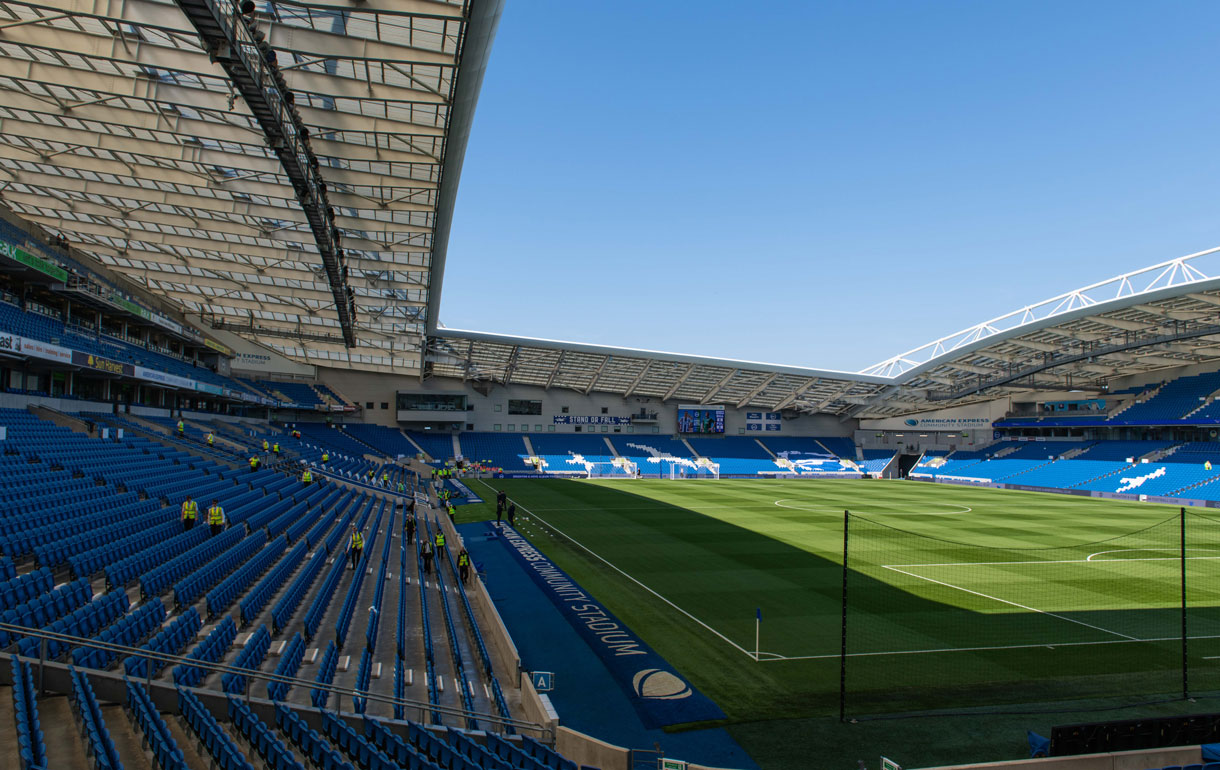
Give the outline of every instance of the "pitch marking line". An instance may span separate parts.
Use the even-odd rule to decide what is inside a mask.
[[[883,516],[892,515],[915,516],[923,515],[936,516],[942,516],[959,515],[973,512],[974,509],[969,506],[949,503],[944,505],[951,505],[961,510],[932,512],[926,511],[851,511],[859,514],[873,516],[878,515]],[[776,501],[772,504],[779,507],[794,510],[817,513],[833,513],[842,514],[844,509],[840,508],[818,507],[810,508],[784,504],[802,501],[785,498]]]
[[[1034,644],[943,648],[850,653],[847,657],[864,657],[894,655],[909,655],[1013,649],[1021,649],[1118,644],[1141,642],[1173,641],[1180,637],[1153,638],[1143,639],[1119,633],[1034,608],[1025,608],[995,597],[979,594],[984,597],[1071,622],[1087,626],[1123,638],[1112,640]],[[746,649],[706,623],[609,561],[588,547],[568,535],[529,509],[519,504],[519,509],[533,516],[545,525],[556,531],[591,555],[713,634],[751,659],[755,660],[755,653]],[[838,653],[792,656],[760,651],[759,662],[770,662],[840,658]],[[963,564],[985,565],[1047,563],[1084,563],[1089,560],[1065,560],[1061,561],[959,563],[949,564],[882,565],[886,569],[902,572],[898,567],[937,566],[956,566]],[[494,493],[496,489],[481,479],[476,480]],[[973,593],[977,593],[946,583],[940,583],[944,586]],[[940,582],[909,573],[903,573],[914,577],[932,582]],[[1220,636],[1188,637],[1192,639],[1216,639]],[[1214,559],[1219,557],[1187,557],[1194,559]],[[568,509],[541,509],[550,511]],[[1158,557],[1150,560],[1160,560],[1165,557]]]
[[[633,576],[618,567],[594,551],[555,527],[532,511],[519,504],[518,509],[528,513],[548,527],[562,534],[566,538],[617,572],[712,633],[748,657],[754,659],[754,653],[747,650],[717,630],[649,587]],[[480,478],[479,482],[494,492],[497,491]]]
[[[1076,624],[1133,641],[1141,641],[1135,637],[1062,615],[1021,604],[977,591],[930,578],[890,566],[885,568],[912,577],[957,590],[1022,609],[1031,612],[1042,614]]]
[[[847,657],[874,657],[894,655],[912,655],[936,653],[969,652],[999,650],[1030,649],[1123,644],[1176,641],[1180,641],[1181,637],[1173,637],[1120,639],[1053,643],[1026,643],[1028,644],[944,648],[847,653]],[[776,660],[799,660],[836,659],[840,657],[839,653],[825,654],[766,659],[761,662],[770,662]],[[1188,640],[1206,640],[1220,638],[1216,635],[1189,636]],[[1220,659],[1220,655],[1201,658],[1205,659]]]

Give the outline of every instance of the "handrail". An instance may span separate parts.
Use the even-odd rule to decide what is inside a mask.
[[[15,635],[41,639],[39,662],[40,666],[46,662],[46,641],[58,641],[120,654],[120,658],[135,657],[167,664],[183,664],[207,670],[213,673],[230,673],[247,677],[246,697],[249,697],[250,681],[255,679],[327,691],[333,695],[355,697],[419,710],[423,712],[434,711],[464,719],[471,718],[489,722],[502,728],[507,726],[536,732],[540,734],[548,734],[547,728],[541,724],[449,706],[411,699],[394,697],[347,687],[269,673],[191,658],[105,642],[92,639],[0,622],[0,630]],[[151,683],[153,666],[149,665],[144,680]],[[207,688],[186,688],[192,690],[207,690]]]

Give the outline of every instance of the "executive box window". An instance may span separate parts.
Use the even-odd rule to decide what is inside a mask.
[[[508,413],[511,415],[542,415],[542,402],[538,400],[510,399],[508,402]]]
[[[467,412],[467,397],[463,394],[440,394],[408,393],[398,392],[397,397],[397,410],[402,411],[428,411],[451,412]]]

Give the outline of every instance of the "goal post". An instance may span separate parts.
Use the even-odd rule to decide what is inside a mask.
[[[610,462],[590,462],[585,464],[587,472],[587,478],[634,478],[636,474],[636,465],[621,458]]]

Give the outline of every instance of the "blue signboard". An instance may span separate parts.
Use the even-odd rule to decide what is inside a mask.
[[[546,692],[554,689],[554,672],[547,672],[538,671],[530,673],[530,678],[532,683],[536,691],[541,692]]]
[[[768,412],[766,415],[766,419],[769,421],[777,421],[782,420],[781,413],[777,412]]]

